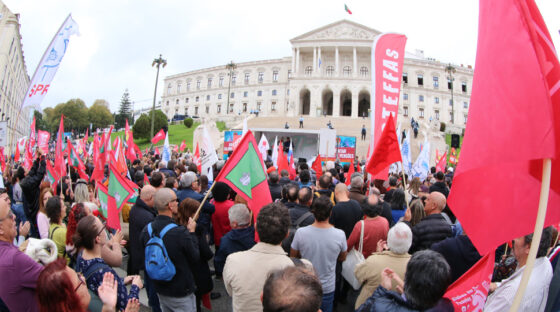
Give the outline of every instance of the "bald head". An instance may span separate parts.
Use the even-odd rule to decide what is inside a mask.
[[[161,188],[155,192],[154,199],[154,206],[160,213],[162,212],[166,212],[168,209],[168,205],[175,197],[174,191],[168,188]]]
[[[145,185],[141,190],[140,199],[149,206],[152,207],[153,205],[153,198],[156,192],[156,190],[152,185],[148,184],[149,185]],[[150,201],[151,203],[151,204],[149,203]]]
[[[425,209],[426,215],[434,214],[442,212],[446,205],[446,200],[445,195],[439,192],[433,192],[431,193],[430,193],[426,202]]]
[[[347,186],[343,183],[338,183],[335,187],[334,194],[337,201],[340,202],[348,201],[349,200],[348,196],[349,192]]]

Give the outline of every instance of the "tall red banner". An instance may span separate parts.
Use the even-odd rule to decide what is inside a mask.
[[[373,72],[372,83],[373,101],[371,101],[371,133],[370,150],[372,151],[380,137],[389,116],[392,114],[396,122],[398,111],[398,105],[400,97],[400,91],[405,53],[406,36],[399,34],[388,33],[377,36],[373,44],[372,51],[372,56]],[[376,178],[387,179],[388,168],[376,176]]]
[[[46,131],[39,130],[37,136],[37,144],[39,148],[41,148],[44,153],[48,153],[49,151],[49,147],[50,133]]]

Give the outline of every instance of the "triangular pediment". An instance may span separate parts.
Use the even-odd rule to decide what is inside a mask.
[[[342,41],[349,40],[355,41],[358,40],[369,40],[373,41],[374,38],[382,32],[348,20],[341,20],[316,29],[294,38],[289,41],[292,43],[309,41],[332,40]]]

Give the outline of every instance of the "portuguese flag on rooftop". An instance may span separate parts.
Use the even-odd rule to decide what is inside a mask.
[[[248,131],[243,137],[237,147],[229,158],[217,177],[216,180],[227,184],[239,195],[248,202],[248,206],[252,211],[255,218],[263,206],[272,202],[272,201],[263,162],[258,151],[257,143],[251,131]]]

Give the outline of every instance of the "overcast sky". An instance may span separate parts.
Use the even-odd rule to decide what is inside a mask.
[[[78,96],[89,106],[97,99],[105,99],[110,103],[112,112],[117,110],[123,93],[127,88],[136,108],[151,106],[156,72],[151,66],[152,60],[162,54],[169,66],[160,71],[157,99],[161,97],[163,88],[162,83],[165,76],[228,63],[261,60],[291,56],[290,39],[307,32],[342,19],[347,19],[384,32],[400,32],[408,37],[406,50],[412,52],[417,49],[423,50],[426,56],[445,62],[474,65],[475,60],[478,16],[478,0],[391,0],[345,1],[353,14],[345,13],[343,1],[291,1],[257,1],[127,0],[3,0],[11,11],[20,14],[22,41],[28,75],[32,76],[40,59],[55,33],[69,13],[80,27],[80,36],[71,38],[69,47],[42,107],[50,107]],[[559,33],[560,25],[560,0],[536,0],[556,46],[560,45]]]

